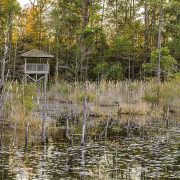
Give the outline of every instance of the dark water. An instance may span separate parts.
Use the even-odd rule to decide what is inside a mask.
[[[83,147],[75,143],[73,147],[68,146],[68,144],[63,142],[56,143],[52,142],[45,146],[33,146],[25,150],[23,146],[18,146],[18,148],[12,148],[11,140],[13,139],[13,136],[4,136],[4,144],[1,148],[0,153],[0,179],[5,180],[32,180],[40,179],[44,180],[83,179],[100,179],[104,180],[117,179],[132,179],[136,180],[143,179],[180,179],[180,130],[178,125],[174,125],[166,129],[156,124],[149,124],[144,131],[146,131],[146,136],[131,135],[126,137],[112,135],[106,139],[103,138],[95,141],[89,138],[88,143]]]

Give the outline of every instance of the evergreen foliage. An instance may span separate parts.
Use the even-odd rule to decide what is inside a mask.
[[[149,0],[143,1],[130,1],[124,0],[120,1],[112,0],[99,0],[89,1],[88,6],[85,10],[87,13],[87,26],[82,30],[82,0],[66,1],[68,0],[36,0],[21,8],[17,0],[2,0],[0,3],[0,60],[4,59],[5,45],[8,47],[8,54],[6,57],[5,73],[15,74],[14,69],[18,71],[19,65],[21,62],[19,55],[24,52],[33,48],[37,48],[51,53],[55,55],[55,60],[50,61],[51,67],[51,76],[53,79],[55,75],[62,77],[66,80],[80,80],[83,65],[81,61],[81,49],[82,37],[84,38],[85,52],[85,58],[88,63],[88,78],[95,81],[98,77],[112,80],[119,80],[128,78],[135,79],[142,79],[143,73],[141,72],[142,68],[146,71],[145,75],[154,76],[156,60],[157,52],[157,37],[159,17],[159,9],[161,5],[160,1]],[[164,77],[170,76],[175,72],[174,68],[178,70],[180,59],[180,41],[179,16],[177,8],[180,4],[178,0],[172,0],[167,3],[163,1],[162,34],[161,41],[163,49],[161,53],[168,53],[162,55],[162,72]],[[60,66],[69,66],[66,70],[56,67]]]

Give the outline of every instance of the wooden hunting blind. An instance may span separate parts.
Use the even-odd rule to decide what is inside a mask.
[[[29,51],[22,54],[21,55],[21,56],[24,60],[24,69],[25,79],[25,83],[27,83],[27,79],[30,79],[36,82],[40,80],[41,80],[44,76],[46,80],[49,73],[50,68],[49,65],[49,58],[53,58],[54,56],[48,53],[41,51],[37,49],[33,49]]]
[[[48,63],[49,58],[53,58],[54,56],[48,53],[41,51],[37,49],[33,49],[29,51],[22,54],[21,55],[21,56],[24,60],[24,68],[25,82],[26,84],[28,80],[34,81],[36,84],[37,85],[39,81],[43,80],[44,82],[44,95],[43,110],[43,114],[42,131],[42,142],[44,145],[45,139],[45,123],[47,116],[47,85],[49,70],[50,70],[49,65],[49,61]],[[26,139],[26,143],[27,145],[27,141]]]

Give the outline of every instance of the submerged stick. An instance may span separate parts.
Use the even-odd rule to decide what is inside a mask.
[[[44,145],[45,143],[45,127],[47,116],[47,74],[45,74],[44,85],[44,95],[43,110],[43,114],[42,129],[41,140],[41,144]]]
[[[84,145],[85,139],[85,134],[87,122],[87,96],[86,98],[87,94],[87,84],[85,83],[87,83],[85,80],[84,84],[84,88],[85,94],[83,98],[83,121],[82,128],[81,141],[81,145]]]
[[[48,127],[46,127],[45,136],[46,142],[48,145],[49,139],[49,134]]]
[[[25,148],[27,148],[28,144],[28,137],[29,127],[29,123],[28,121],[26,125],[25,138]]]
[[[69,145],[72,145],[72,140],[69,134],[69,117],[67,117],[66,120],[66,136],[69,142]]]

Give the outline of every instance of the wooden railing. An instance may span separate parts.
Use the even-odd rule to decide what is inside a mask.
[[[49,71],[49,64],[42,64],[30,63],[26,63],[25,66],[25,73],[32,74],[46,74],[47,73],[48,75]]]

